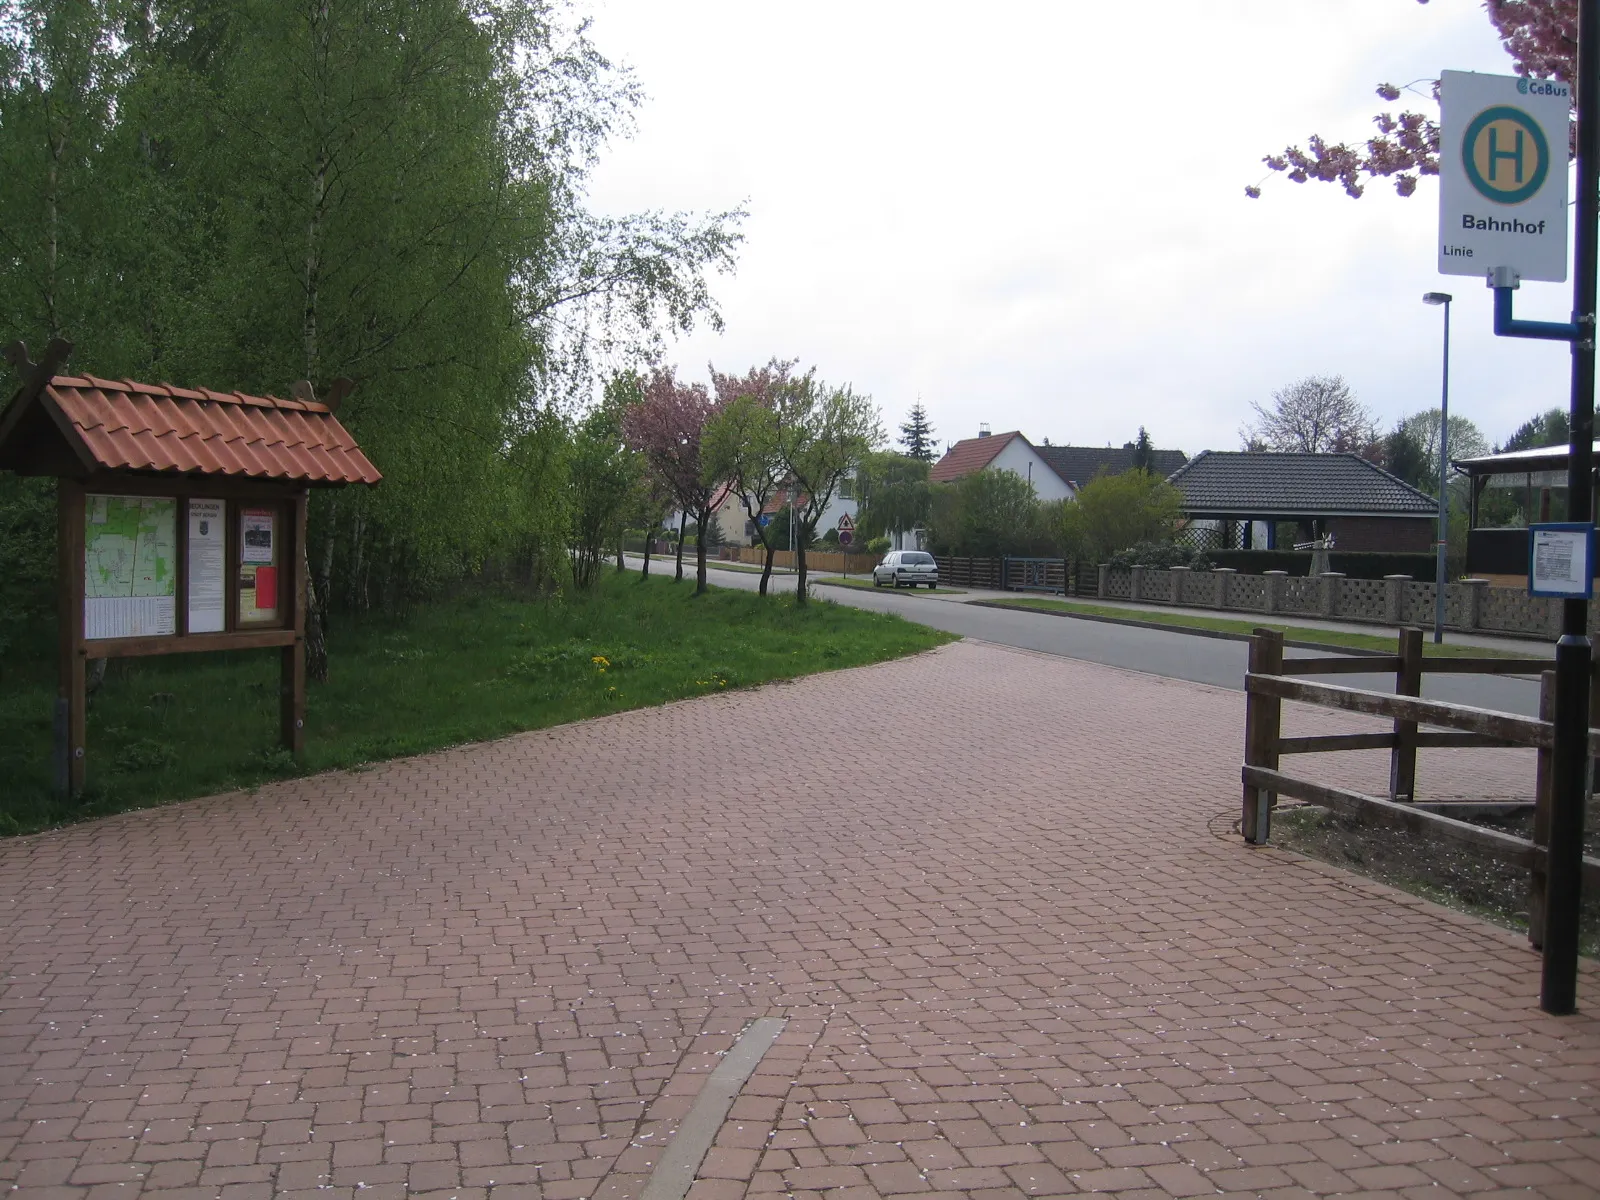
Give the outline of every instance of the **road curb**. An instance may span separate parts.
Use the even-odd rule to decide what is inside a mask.
[[[1020,611],[1093,622],[1152,628],[1164,631],[1223,640],[1248,641],[1251,635],[1217,630],[1212,630],[1160,622],[1080,613],[993,601],[973,600],[965,603],[971,606],[1010,611]],[[1284,646],[1358,656],[1381,657],[1388,655],[1388,651],[1370,650],[1329,643],[1285,639]]]

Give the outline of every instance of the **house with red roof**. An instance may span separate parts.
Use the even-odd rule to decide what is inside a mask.
[[[937,483],[954,482],[977,472],[987,470],[1008,470],[1028,480],[1033,486],[1037,499],[1045,502],[1072,498],[1076,494],[1070,483],[1060,475],[1022,433],[1015,431],[992,434],[984,427],[978,436],[956,442],[930,470],[930,481]]]
[[[930,470],[930,480],[937,483],[954,482],[981,470],[1009,470],[1030,481],[1040,502],[1076,498],[1077,492],[1100,473],[1119,474],[1135,464],[1136,452],[1132,442],[1122,447],[1083,447],[1052,445],[1048,440],[1036,447],[1019,431],[991,434],[984,427],[978,436],[955,443]],[[1188,460],[1181,450],[1150,450],[1149,469],[1163,479],[1183,467]]]

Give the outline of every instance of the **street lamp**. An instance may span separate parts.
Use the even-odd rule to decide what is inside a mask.
[[[1445,619],[1447,574],[1446,559],[1448,528],[1448,444],[1447,440],[1448,412],[1450,305],[1453,296],[1440,292],[1428,292],[1422,298],[1425,304],[1444,307],[1441,412],[1439,438],[1439,476],[1435,622],[1433,639],[1436,644],[1442,644]]]

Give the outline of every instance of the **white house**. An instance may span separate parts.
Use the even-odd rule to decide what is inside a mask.
[[[957,442],[930,470],[930,480],[936,483],[953,482],[981,470],[1007,470],[1028,480],[1033,486],[1036,497],[1042,502],[1069,499],[1076,494],[1071,484],[1058,473],[1041,453],[1019,431],[991,434],[985,430],[976,437]]]
[[[1008,470],[1032,482],[1036,497],[1042,502],[1076,498],[1077,492],[1101,472],[1117,474],[1132,468],[1137,452],[1131,443],[1122,447],[1077,447],[1046,444],[1036,447],[1018,431],[993,435],[985,431],[973,438],[956,442],[930,471],[932,482],[953,482],[981,470]],[[1152,472],[1165,479],[1188,461],[1182,451],[1150,449],[1148,462]]]

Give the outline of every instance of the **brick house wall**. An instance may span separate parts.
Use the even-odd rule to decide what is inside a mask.
[[[1437,526],[1435,519],[1415,517],[1380,518],[1376,517],[1342,517],[1327,519],[1326,528],[1334,536],[1335,551],[1368,551],[1429,552],[1433,547]]]

